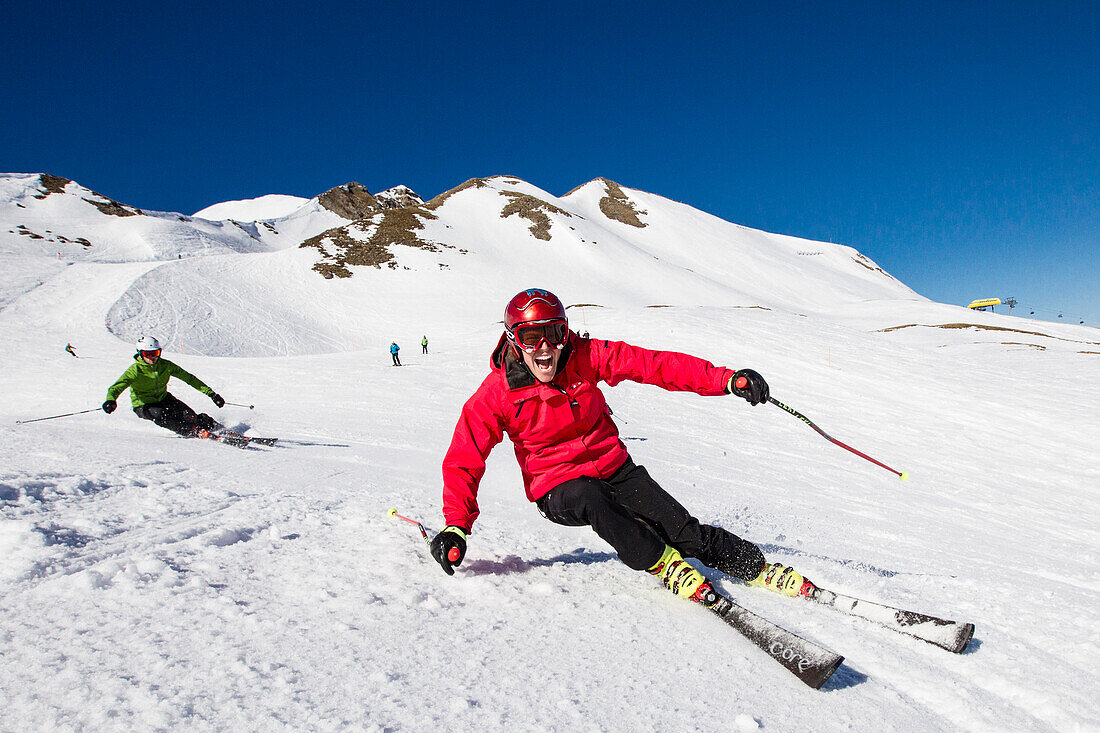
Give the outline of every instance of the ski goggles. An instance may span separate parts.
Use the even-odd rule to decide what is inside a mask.
[[[139,354],[144,358],[152,359],[159,358],[161,354],[161,349],[155,349],[157,350],[145,351],[140,351]]]
[[[568,336],[568,323],[562,320],[556,320],[542,323],[522,324],[516,326],[510,334],[514,343],[526,352],[532,353],[538,349],[544,340],[553,348],[560,348],[564,346]]]

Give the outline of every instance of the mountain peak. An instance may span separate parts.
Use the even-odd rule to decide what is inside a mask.
[[[403,185],[398,185],[377,194],[375,194],[375,198],[384,209],[401,208],[408,206],[420,206],[424,203],[420,196],[416,194],[413,190]]]
[[[79,196],[81,191],[89,195],[81,197],[83,201],[95,207],[102,213],[109,216],[126,217],[145,214],[140,209],[122,204],[108,197],[76,184],[79,190],[75,193]],[[54,194],[65,194],[67,185],[73,184],[73,180],[47,173],[38,174],[38,183],[40,191],[34,198],[39,200],[44,199]]]
[[[425,204],[425,207],[430,210],[438,209],[441,206],[451,197],[460,192],[470,188],[481,188],[485,186],[485,179],[475,177],[467,180],[461,184],[436,196]]]
[[[46,173],[42,173],[39,177],[40,186],[46,191],[41,197],[43,198],[51,193],[63,193],[66,186],[73,181],[69,179]]]
[[[343,218],[354,221],[378,212],[383,208],[381,203],[361,184],[355,181],[333,188],[320,195],[318,199],[321,206]]]
[[[254,198],[221,202],[206,207],[196,212],[192,216],[213,221],[233,220],[239,222],[251,222],[278,219],[290,214],[310,201],[310,199],[282,194],[267,194]]]

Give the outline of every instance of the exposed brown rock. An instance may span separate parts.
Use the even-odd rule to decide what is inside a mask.
[[[878,272],[894,280],[893,276],[874,264],[871,260],[861,253],[857,252],[853,259],[860,265],[870,270]]]
[[[606,217],[636,227],[641,228],[648,226],[637,217],[648,213],[644,211],[640,211],[635,208],[633,203],[618,184],[605,178],[600,178],[608,194],[600,200],[599,205],[601,211]]]
[[[418,195],[406,186],[399,186],[376,195],[375,197],[380,206],[384,209],[388,209],[401,208],[411,206],[422,206],[424,203]]]
[[[556,206],[530,195],[516,192],[500,192],[510,200],[501,211],[501,218],[517,215],[532,222],[532,225],[529,229],[535,238],[548,242],[551,238],[549,231],[551,223],[547,212],[563,215],[568,217],[572,215]]]
[[[299,247],[314,247],[320,252],[322,260],[312,267],[327,279],[334,277],[347,278],[353,274],[349,266],[372,266],[380,268],[383,263],[392,268],[397,266],[391,247],[395,245],[414,247],[435,252],[449,246],[421,239],[416,233],[423,228],[423,220],[437,218],[434,214],[422,207],[405,207],[397,209],[390,209],[342,227],[338,227],[306,240]],[[370,234],[364,241],[353,237],[349,234],[352,228]]]
[[[63,193],[65,186],[72,180],[44,173],[39,177],[41,187],[46,191],[41,195],[35,197],[40,199],[45,197],[52,193]]]
[[[320,204],[326,209],[344,218],[352,221],[364,218],[380,211],[382,207],[375,197],[361,184],[357,182],[351,182],[345,185],[336,187],[322,194],[318,198]]]
[[[326,231],[303,242],[299,247],[313,247],[319,250],[323,259],[312,267],[328,280],[334,277],[346,278],[353,275],[347,265],[372,265],[378,267],[394,256],[384,248],[372,246],[369,242],[362,242],[349,236],[347,227],[338,227]]]
[[[934,324],[908,324],[880,329],[879,332],[890,332],[910,328],[939,328],[952,330],[959,329],[970,329],[1000,332],[1007,332],[1018,333],[1074,343],[1097,344],[1098,342],[1083,341],[1053,336],[1049,334],[1033,331],[981,324],[961,323]]]
[[[103,214],[121,217],[125,217],[139,215],[144,215],[141,210],[126,206],[114,200],[104,197],[97,193],[92,192],[97,196],[104,200],[96,200],[88,198],[84,198],[83,200],[99,209]]]

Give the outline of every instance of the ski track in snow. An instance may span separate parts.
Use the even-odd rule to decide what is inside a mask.
[[[294,305],[283,280],[245,291],[217,289],[221,275],[243,283],[254,277],[236,256],[213,256],[201,263],[72,264],[2,302],[0,333],[7,350],[0,386],[0,729],[403,730],[430,727],[538,730],[1091,730],[1100,726],[1095,657],[1100,650],[1096,499],[1100,476],[1095,398],[1100,362],[1077,343],[1049,341],[1047,352],[1013,350],[999,334],[937,330],[879,333],[881,327],[919,321],[944,307],[920,302],[840,308],[833,315],[726,308],[602,308],[575,315],[594,335],[687,352],[766,375],[777,398],[803,412],[833,436],[913,475],[907,484],[827,442],[783,411],[730,398],[700,398],[627,383],[605,391],[633,457],[703,520],[727,526],[830,590],[977,624],[972,648],[958,656],[827,608],[750,589],[708,570],[717,585],[746,608],[847,658],[822,691],[811,691],[713,616],[673,597],[648,576],[628,570],[590,530],[551,525],[525,500],[509,442],[494,451],[480,493],[482,513],[456,578],[441,573],[414,527],[385,518],[390,506],[439,530],[439,467],[461,405],[481,380],[500,325],[455,312],[434,327],[396,322],[392,336],[343,340],[342,330],[307,334],[293,319],[236,317]],[[13,421],[97,406],[133,351],[110,332],[124,322],[154,324],[172,359],[245,408],[214,409],[206,397],[175,381],[172,393],[234,427],[284,438],[277,446],[247,450],[180,438],[135,418],[124,395],[118,411],[17,426]],[[224,319],[232,332],[256,328],[270,355],[233,359]],[[411,368],[392,368],[385,346],[396,338]],[[280,357],[322,343],[337,354]],[[178,298],[155,299],[156,286],[182,289]],[[197,339],[188,354],[171,347],[184,336]],[[427,357],[415,348],[424,329],[432,343]],[[251,259],[269,277],[283,265]],[[74,360],[61,350],[69,340],[86,359]],[[206,324],[191,321],[207,302]]]

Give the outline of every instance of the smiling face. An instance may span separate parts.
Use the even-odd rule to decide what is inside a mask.
[[[159,360],[161,352],[160,348],[152,351],[140,351],[139,353],[142,360],[149,365],[154,365]]]
[[[568,323],[564,318],[554,318],[515,325],[507,334],[513,345],[522,356],[524,362],[530,371],[540,382],[549,383],[556,374],[560,356],[569,336]]]
[[[556,375],[558,363],[562,352],[558,348],[550,346],[544,339],[534,352],[522,351],[524,362],[533,375],[542,383],[549,383]]]

